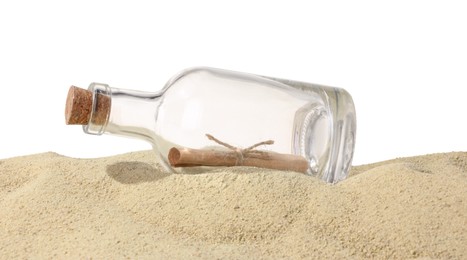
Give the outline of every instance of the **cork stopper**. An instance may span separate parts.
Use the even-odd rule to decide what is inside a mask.
[[[92,92],[88,90],[82,89],[72,85],[69,89],[66,102],[65,115],[66,120],[66,124],[71,125],[84,125],[88,124],[91,115],[92,107]]]
[[[102,125],[106,123],[108,116],[110,112],[110,98],[107,96],[101,94],[97,94],[95,109],[92,120],[91,118],[93,107],[93,95],[92,91],[80,88],[75,86],[71,86],[68,93],[66,102],[65,113],[66,125],[88,125],[91,119],[93,124]]]

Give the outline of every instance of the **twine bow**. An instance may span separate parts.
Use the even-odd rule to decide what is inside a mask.
[[[206,134],[207,138],[235,152],[237,156],[236,166],[240,166],[243,165],[244,159],[249,157],[253,155],[262,156],[267,156],[267,154],[261,151],[255,150],[254,149],[259,146],[264,145],[270,145],[274,144],[274,140],[268,140],[257,143],[249,147],[243,149],[238,147],[233,146],[218,139],[209,134]]]

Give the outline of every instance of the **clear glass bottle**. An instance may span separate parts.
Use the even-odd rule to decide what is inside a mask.
[[[356,131],[356,121],[354,105],[351,96],[343,89],[212,68],[199,67],[185,70],[171,79],[160,92],[152,93],[110,87],[106,84],[92,83],[88,89],[92,105],[88,109],[90,113],[83,127],[85,133],[98,135],[106,133],[139,138],[149,141],[160,159],[160,163],[169,171],[175,171],[168,159],[170,148],[177,147],[196,149],[209,149],[226,150],[230,149],[207,138],[206,133],[214,136],[219,140],[239,148],[245,148],[265,140],[272,140],[274,144],[264,145],[254,148],[265,152],[300,156],[306,160],[306,173],[320,178],[329,183],[334,183],[344,179],[348,174],[353,155]],[[69,118],[67,114],[67,123],[73,124]],[[177,169],[189,169],[182,167]]]

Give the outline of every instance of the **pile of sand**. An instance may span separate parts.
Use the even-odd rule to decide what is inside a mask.
[[[467,258],[467,153],[440,154],[400,159],[353,168],[351,177],[336,185],[328,185],[314,178],[295,173],[251,168],[227,168],[196,175],[166,174],[158,170],[153,153],[147,151],[106,158],[88,160],[67,158],[53,153],[48,153],[0,160],[0,257],[5,258],[94,258],[109,259],[126,257],[133,258],[288,258],[309,257],[335,259],[348,257],[353,258],[369,257],[374,258]]]

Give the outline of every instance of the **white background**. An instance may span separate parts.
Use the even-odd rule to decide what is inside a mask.
[[[83,158],[103,156],[150,148],[149,144],[136,140],[112,136],[92,136],[84,134],[79,126],[66,126],[64,122],[64,107],[68,87],[72,84],[85,87],[92,81],[106,83],[112,86],[152,91],[159,90],[172,75],[187,67],[202,65],[342,87],[352,94],[357,110],[357,141],[354,164],[360,164],[399,157],[429,153],[467,150],[467,101],[467,8],[459,1],[302,1],[120,1],[18,1],[0,1],[0,158],[50,151],[70,156]]]

